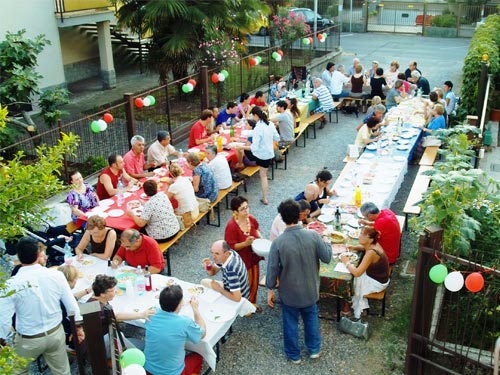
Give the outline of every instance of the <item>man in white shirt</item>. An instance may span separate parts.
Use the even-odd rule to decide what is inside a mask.
[[[225,189],[229,188],[232,184],[232,177],[230,168],[227,159],[222,155],[217,155],[217,147],[214,145],[210,145],[205,148],[206,152],[206,156],[209,161],[208,166],[214,174],[217,185],[219,190]]]
[[[168,161],[168,156],[178,156],[178,151],[170,144],[171,140],[170,134],[166,131],[160,130],[157,135],[157,140],[148,148],[147,155],[147,160],[148,164],[153,164],[155,161],[157,166],[165,165]]]
[[[16,329],[15,348],[18,355],[27,358],[36,358],[40,355],[43,355],[53,375],[70,375],[70,368],[66,351],[65,334],[61,323],[62,315],[60,303],[62,302],[69,313],[74,312],[76,320],[81,320],[78,304],[73,296],[68,283],[62,273],[56,270],[48,269],[39,264],[39,258],[44,256],[43,249],[38,247],[38,241],[28,237],[22,237],[17,244],[18,258],[22,265],[17,274],[7,281],[4,297],[0,299],[0,338],[6,338],[11,331],[12,317],[16,313]],[[80,342],[84,337],[83,330],[78,334]],[[11,291],[15,292],[9,295]]]
[[[269,239],[272,241],[284,232],[286,228],[286,225],[283,220],[279,212],[274,219],[271,226],[270,235]],[[297,201],[300,210],[299,217],[299,224],[304,226],[304,222],[307,218],[310,212],[311,205],[304,199]]]
[[[323,83],[328,89],[332,94],[333,84],[332,77],[333,73],[335,70],[335,64],[332,62],[328,62],[325,69],[322,73],[320,78],[322,79]]]
[[[332,76],[332,86],[331,93],[334,97],[338,98],[343,97],[348,97],[350,92],[343,87],[349,82],[349,77],[348,77],[342,73],[343,66],[339,65],[337,69],[333,71]]]

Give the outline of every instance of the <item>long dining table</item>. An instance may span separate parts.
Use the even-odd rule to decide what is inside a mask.
[[[214,348],[230,329],[236,319],[255,312],[255,308],[247,299],[243,298],[238,302],[234,302],[221,294],[211,289],[173,277],[154,273],[152,277],[152,290],[139,295],[135,291],[129,295],[121,283],[117,285],[115,298],[110,302],[115,312],[134,312],[143,311],[151,307],[159,308],[159,294],[164,287],[176,284],[181,286],[184,295],[183,306],[179,313],[194,320],[193,311],[189,303],[192,296],[196,296],[199,301],[199,308],[207,329],[205,337],[197,344],[186,342],[186,349],[200,354],[212,370],[216,370],[217,355]],[[112,274],[123,282],[123,278],[131,274],[132,278],[136,277],[135,269],[125,266],[109,272],[106,261],[85,254],[83,260],[78,262],[74,256],[69,262],[79,269],[80,275],[74,290],[81,290],[85,288],[90,288],[96,275],[101,274]],[[143,319],[125,322],[144,329],[148,323]],[[80,302],[85,302],[91,296],[87,296]]]

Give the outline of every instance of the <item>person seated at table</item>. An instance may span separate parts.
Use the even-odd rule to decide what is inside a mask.
[[[165,166],[169,160],[169,156],[179,157],[179,152],[175,150],[174,146],[171,143],[171,137],[168,131],[160,130],[157,134],[157,139],[148,149],[147,154],[147,158],[148,164],[153,165],[153,163],[157,166]]]
[[[295,121],[293,115],[287,110],[288,106],[287,102],[285,100],[281,100],[277,102],[276,107],[277,114],[270,118],[269,120],[275,124],[278,128],[280,137],[280,145],[287,146],[293,142],[294,138],[294,123]],[[283,156],[279,155],[280,159]]]
[[[309,183],[311,184],[307,184],[303,192],[302,192],[295,197],[294,200],[297,201],[304,199],[311,205],[310,213],[307,217],[307,223],[311,222],[313,217],[320,216],[321,210],[317,202],[320,193],[320,189],[318,185],[314,183]]]
[[[402,100],[403,98],[398,90],[402,87],[403,81],[398,79],[394,84],[394,86],[390,88],[388,92],[387,93],[386,102],[386,106],[387,110],[397,106]]]
[[[439,104],[435,104],[431,112],[432,114],[432,120],[425,126],[419,126],[423,133],[423,136],[419,143],[418,143],[413,155],[412,159],[414,163],[418,162],[422,156],[425,150],[426,146],[426,138],[433,135],[437,130],[446,128],[446,122],[444,116],[444,109],[443,105]],[[438,145],[439,142],[435,144]]]
[[[323,169],[317,173],[314,183],[318,186],[319,190],[319,195],[316,201],[317,201],[318,205],[320,208],[325,204],[329,203],[330,201],[329,197],[334,196],[338,196],[335,190],[329,188],[333,178],[332,173],[325,169]]]
[[[375,105],[373,113],[369,114],[367,112],[367,115],[363,118],[363,122],[358,125],[357,124],[356,131],[359,131],[362,126],[367,123],[368,119],[372,118],[373,117],[377,118],[379,125],[379,126],[383,126],[388,125],[388,124],[387,120],[384,120],[384,115],[386,111],[386,107],[382,104],[379,104]]]
[[[169,170],[171,179],[167,180],[168,188],[166,193],[170,200],[173,198],[177,200],[178,206],[174,211],[175,213],[183,218],[184,225],[186,228],[190,227],[199,214],[198,202],[197,202],[193,186],[188,177],[182,176],[184,170],[176,163],[170,163]]]
[[[206,163],[201,163],[199,157],[197,153],[188,153],[186,157],[187,167],[193,171],[192,183],[195,194],[198,198],[205,198],[212,202],[217,198],[218,194],[218,186],[214,174]]]
[[[354,284],[354,293],[352,299],[352,307],[354,314],[354,319],[359,320],[363,310],[369,308],[368,299],[363,296],[368,294],[385,290],[389,284],[390,269],[388,260],[385,252],[378,242],[379,234],[375,228],[368,226],[364,226],[361,230],[358,240],[360,246],[349,246],[349,250],[364,250],[365,253],[360,263],[357,267],[350,263],[349,256],[340,255],[339,260],[345,265],[347,269],[354,277],[353,286]]]
[[[370,117],[374,114],[377,105],[378,105],[382,104],[382,100],[380,96],[374,96],[371,101],[371,105],[368,107],[363,123]]]
[[[127,229],[121,233],[121,245],[113,259],[112,265],[114,269],[119,266],[125,260],[128,266],[134,267],[141,266],[143,270],[147,264],[151,274],[161,273],[165,265],[165,261],[157,242],[152,238],[140,233],[137,229]]]
[[[294,95],[293,97],[289,94],[286,99],[288,112],[289,111],[291,113],[294,119],[294,127],[298,127],[300,124],[301,113],[298,104],[297,98]]]
[[[210,122],[207,126],[206,128],[208,136],[209,135],[211,135],[218,131],[216,128],[215,123],[216,120],[219,114],[219,109],[217,106],[213,105],[214,106],[210,106],[208,109],[212,111],[212,113],[214,121]]]
[[[315,113],[324,112],[331,112],[334,108],[334,104],[332,96],[329,91],[327,87],[322,84],[322,79],[318,78],[313,79],[314,90],[312,94],[312,100],[317,102],[317,105],[315,109],[311,110],[311,114]],[[320,129],[324,128],[327,119],[323,116],[320,120],[321,124]]]
[[[231,199],[230,206],[233,213],[226,225],[224,238],[231,248],[239,254],[246,266],[250,290],[249,301],[255,305],[257,304],[257,293],[259,285],[259,262],[264,259],[253,252],[252,247],[253,241],[257,238],[261,238],[262,236],[259,230],[259,224],[255,217],[250,214],[248,200],[244,197],[238,196]],[[261,313],[262,309],[257,305],[257,311]]]
[[[360,63],[354,67],[354,74],[350,76],[351,89],[349,95],[354,98],[365,98],[364,92],[364,88],[368,86],[365,75],[363,73],[363,67]]]
[[[349,77],[346,76],[343,65],[339,64],[336,68],[334,64],[332,75],[332,84],[330,89],[333,99],[337,101],[341,98],[349,96],[349,92],[346,87],[349,82]]]
[[[158,192],[158,188],[157,183],[153,180],[148,180],[143,184],[144,192],[149,198],[144,204],[142,212],[139,217],[132,209],[127,209],[127,215],[130,216],[139,227],[143,227],[148,235],[160,243],[166,242],[172,239],[180,229],[179,223],[176,217],[171,203],[167,195],[163,192]]]
[[[198,146],[208,142],[214,138],[209,136],[207,130],[208,125],[212,123],[214,120],[212,111],[208,109],[201,111],[200,119],[192,126],[189,135],[188,147],[191,148]]]
[[[94,256],[103,260],[112,259],[120,245],[115,230],[106,226],[106,221],[102,216],[94,215],[88,219],[85,232],[81,240],[74,250],[78,261],[79,260],[83,259],[83,254],[90,243],[90,255]]]
[[[258,90],[255,94],[256,95],[251,98],[249,103],[251,107],[258,106],[262,108],[260,109],[267,110],[267,106],[264,95],[263,91]]]
[[[385,78],[384,76],[384,72],[383,68],[378,68],[376,69],[374,77],[373,76],[370,80],[371,94],[372,100],[375,96],[379,96],[381,99],[385,99],[385,95],[384,90],[386,86],[387,88],[387,83]]]
[[[148,172],[149,169],[158,166],[156,160],[151,160],[146,163],[145,160],[144,150],[145,148],[145,138],[139,135],[134,135],[130,142],[131,148],[123,157],[125,171],[132,177],[138,179],[154,176],[154,172]]]
[[[124,169],[124,162],[122,156],[116,153],[111,153],[108,157],[108,167],[104,168],[101,172],[98,179],[96,190],[97,195],[100,200],[106,199],[116,195],[118,192],[118,181],[121,180],[129,183],[128,184],[125,189],[128,190],[134,185],[139,184],[138,180],[130,176]]]
[[[145,325],[145,347],[144,352],[146,359],[144,367],[149,375],[185,375],[200,374],[203,362],[203,358],[197,353],[185,351],[185,343],[189,341],[197,345],[205,336],[207,331],[205,322],[199,310],[199,303],[196,296],[191,296],[189,303],[193,312],[194,319],[178,314],[184,305],[182,288],[178,285],[166,286],[160,293],[159,298],[160,309],[156,309],[156,312]],[[167,353],[163,348],[168,348]]]
[[[286,228],[286,225],[282,218],[279,212],[274,219],[271,226],[270,235],[269,239],[272,241],[284,232]],[[306,221],[311,209],[311,205],[304,199],[297,201],[300,210],[299,217],[299,223],[303,225],[307,224]]]
[[[398,61],[395,60],[390,63],[390,67],[389,68],[385,73],[385,79],[389,88],[393,88],[395,84],[395,83],[398,79],[399,69],[400,65]]]
[[[224,129],[229,127],[234,122],[232,121],[236,121],[238,112],[238,107],[236,103],[232,102],[228,102],[228,103],[225,109],[220,112],[217,117],[215,123],[216,127],[222,126]]]
[[[72,188],[68,194],[66,200],[71,209],[71,216],[74,223],[76,219],[99,204],[99,198],[98,198],[94,188],[89,184],[84,181],[80,172],[76,170],[70,173],[70,181]]]
[[[208,145],[210,146],[205,147],[206,157],[208,161],[208,166],[212,172],[214,176],[219,190],[226,189],[232,186],[232,177],[230,167],[226,157],[217,153],[217,146],[213,145]]]
[[[208,258],[202,259],[202,265],[209,276],[213,276],[221,270],[222,276],[222,281],[210,279],[204,279],[200,281],[201,285],[212,289],[220,293],[233,301],[238,302],[243,298],[248,298],[250,294],[250,290],[247,271],[246,267],[242,259],[238,253],[230,248],[229,244],[223,240],[218,240],[211,245],[211,253],[213,262]]]
[[[379,67],[379,63],[377,60],[373,60],[371,64],[371,68],[365,72],[365,77],[368,79],[370,79],[374,77],[376,73],[376,71]]]
[[[355,141],[355,145],[361,150],[369,144],[378,141],[378,126],[380,122],[377,118],[373,116],[373,117],[369,118],[366,124],[363,124],[359,130],[358,129],[357,135]]]
[[[250,97],[248,93],[242,93],[239,98],[238,110],[237,117],[240,118],[246,118],[250,117],[250,112],[253,108],[254,107],[250,106]]]
[[[423,95],[429,95],[430,91],[430,85],[428,80],[424,77],[421,74],[418,70],[415,70],[411,72],[411,79],[413,83],[417,85],[417,90],[421,89]]]
[[[115,312],[110,303],[114,298],[116,294],[117,279],[115,277],[102,274],[97,274],[92,285],[93,296],[86,303],[98,301],[100,305],[100,309],[101,327],[104,338],[107,358],[110,358],[111,354],[109,339],[109,326],[111,322],[112,311],[115,317],[118,322],[132,320],[145,319],[147,322],[156,312],[154,308],[149,308],[143,311],[125,312]],[[123,336],[126,348],[137,347],[142,347],[142,344],[139,340],[127,338]]]
[[[271,92],[269,100],[271,104],[272,103],[286,98],[287,94],[286,86],[286,82],[280,81],[271,87]]]
[[[400,72],[398,75],[398,79],[402,81],[402,85],[399,90],[402,96],[404,97],[408,97],[414,90],[416,86],[412,83],[406,80],[406,77],[404,73]]]
[[[364,202],[360,208],[360,211],[364,218],[359,220],[359,224],[373,226],[379,233],[378,241],[384,250],[388,258],[390,265],[394,264],[399,257],[400,253],[401,227],[395,213],[389,209],[384,209],[380,210],[373,202]]]

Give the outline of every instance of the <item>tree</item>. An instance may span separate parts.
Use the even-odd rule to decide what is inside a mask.
[[[46,39],[43,35],[39,35],[32,39],[25,38],[26,30],[22,29],[16,33],[7,32],[5,39],[0,45],[0,103],[9,108],[10,116],[5,117],[6,126],[17,128],[17,133],[13,128],[3,134],[3,144],[8,144],[14,142],[20,128],[32,135],[36,134],[37,128],[29,112],[32,108],[31,104],[34,96],[41,94],[40,104],[44,121],[49,125],[54,125],[63,113],[57,106],[68,103],[68,91],[61,88],[46,90],[42,93],[39,87],[39,83],[42,76],[35,71],[38,56],[46,45],[50,45],[50,41]]]
[[[207,40],[207,33],[214,30],[221,30],[230,38],[245,40],[255,12],[268,9],[265,4],[257,0],[172,0],[168,1],[156,0],[122,0],[123,5],[119,10],[117,14],[120,24],[138,30],[137,20],[142,19],[143,23],[141,29],[145,34],[152,34],[149,56],[149,62],[159,73],[160,79],[163,83],[171,71],[175,79],[179,79],[187,76],[190,68],[199,56],[198,44]],[[143,17],[136,17],[137,12],[143,13]],[[119,0],[113,0],[114,4]]]

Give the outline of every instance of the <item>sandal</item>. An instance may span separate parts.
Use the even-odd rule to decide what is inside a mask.
[[[261,199],[260,198],[260,202],[265,205],[268,205],[269,203],[267,200]]]

